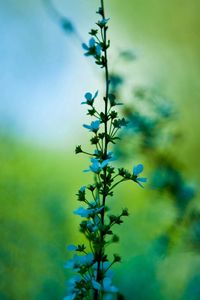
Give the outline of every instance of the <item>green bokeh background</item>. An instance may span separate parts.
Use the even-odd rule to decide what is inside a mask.
[[[72,150],[76,143],[88,144],[78,124],[74,126],[68,118],[63,124],[68,130],[71,142],[61,147],[51,147],[56,141],[46,145],[37,142],[37,134],[32,138],[21,135],[21,131],[10,124],[8,131],[6,117],[1,114],[0,165],[1,235],[1,266],[0,270],[1,278],[0,299],[5,300],[51,300],[61,299],[65,294],[65,281],[69,275],[64,269],[64,264],[69,255],[66,250],[66,245],[82,239],[77,230],[79,219],[71,213],[78,205],[75,194],[79,186],[89,183],[90,176],[82,173],[83,169],[87,168],[88,162],[86,158],[76,157]],[[112,0],[104,2],[111,20],[110,36],[113,49],[135,48],[139,56],[134,64],[126,68],[125,74],[130,77],[129,85],[140,83],[152,86],[158,86],[167,97],[172,99],[179,112],[176,124],[182,135],[178,143],[171,148],[174,156],[181,160],[185,177],[196,184],[197,190],[200,182],[199,171],[200,163],[198,156],[200,149],[199,136],[200,54],[200,20],[199,16],[200,6],[199,0],[186,1],[142,0],[127,1]],[[191,280],[199,276],[200,264],[199,245],[196,250],[187,247],[187,226],[183,225],[174,234],[170,251],[164,258],[155,254],[154,241],[173,224],[176,217],[176,211],[172,202],[166,197],[160,197],[148,188],[143,190],[128,183],[118,190],[118,195],[111,205],[115,211],[125,206],[130,207],[131,216],[119,230],[121,244],[113,246],[113,251],[122,253],[123,263],[115,268],[115,282],[128,299],[186,299],[200,299],[199,290],[195,295]],[[43,33],[58,34],[60,40],[68,38],[68,44],[63,43],[58,52],[70,51],[64,47],[73,48],[69,54],[72,63],[74,58],[73,54],[75,47],[71,39],[58,31],[52,33],[51,29],[56,26],[46,12],[40,1],[10,1],[6,9],[2,3],[5,20],[10,18],[18,20],[19,15],[24,17],[24,24],[30,25],[28,16],[32,10],[33,28],[37,21],[37,13],[40,19],[46,17],[45,25],[41,29]],[[70,16],[76,23],[77,28],[89,29],[96,19],[95,11],[99,1],[89,1],[85,4],[80,0],[74,1],[74,9],[71,2],[56,0],[55,4],[66,16]],[[89,89],[94,78],[85,76],[83,72],[80,78]],[[45,52],[40,53],[40,47],[35,42],[32,48],[28,49],[34,53],[37,45],[37,57],[44,57]],[[200,210],[198,193],[192,205]],[[147,156],[144,163],[148,173],[150,167]],[[75,80],[70,93],[77,89],[78,84]],[[77,119],[82,118],[83,110],[77,111]],[[65,56],[59,56],[60,64],[64,64]],[[0,101],[8,101],[2,92]],[[81,70],[74,69],[74,79]],[[70,111],[74,108],[66,105],[65,109]],[[54,58],[54,51],[51,51],[51,63]],[[29,66],[31,74],[35,64]],[[11,89],[9,80],[6,88]],[[96,82],[102,79],[97,75]],[[81,99],[74,99],[78,104]],[[87,38],[86,32],[81,33]],[[17,94],[14,101],[18,101]],[[31,87],[28,93],[32,93]],[[123,69],[123,65],[118,68]]]

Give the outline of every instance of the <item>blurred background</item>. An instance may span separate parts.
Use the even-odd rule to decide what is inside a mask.
[[[73,215],[73,210],[79,206],[75,194],[80,186],[90,183],[91,177],[81,172],[89,166],[87,158],[74,155],[75,146],[80,143],[87,148],[89,137],[81,125],[87,122],[84,109],[80,104],[86,91],[94,92],[103,88],[102,72],[95,66],[93,61],[83,56],[81,41],[87,41],[89,31],[97,20],[96,10],[99,4],[96,0],[85,1],[55,0],[51,3],[47,0],[9,0],[0,2],[0,156],[1,246],[0,251],[1,265],[0,300],[45,300],[62,299],[66,292],[66,282],[69,275],[63,267],[69,256],[65,246],[82,240],[78,230],[79,218]],[[183,1],[138,0],[130,1],[111,0],[105,1],[107,16],[111,16],[109,34],[111,40],[110,59],[110,70],[112,77],[112,89],[125,104],[121,112],[129,119],[128,129],[120,133],[123,139],[114,150],[119,159],[117,164],[132,169],[133,164],[141,163],[145,164],[145,174],[150,181],[144,190],[135,185],[127,183],[120,187],[115,198],[109,205],[117,212],[123,207],[129,207],[130,216],[118,231],[120,243],[113,246],[113,251],[122,254],[123,263],[115,267],[114,281],[126,299],[166,299],[200,299],[200,208],[198,190],[200,161],[198,157],[200,146],[199,139],[200,53],[200,4],[199,0]],[[71,28],[69,21],[76,27]]]

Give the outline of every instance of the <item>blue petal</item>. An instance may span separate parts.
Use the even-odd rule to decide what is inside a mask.
[[[94,47],[95,45],[95,40],[96,39],[92,38],[89,40],[89,45],[90,47]]]
[[[84,50],[88,50],[90,48],[84,43],[83,42],[82,47]]]
[[[105,160],[101,163],[101,167],[103,168],[109,164],[107,163],[109,163],[114,160],[116,159],[113,158],[109,158]]]
[[[93,157],[92,159],[91,157],[91,162],[94,163],[98,163],[98,159]]]
[[[99,290],[101,289],[101,285],[97,282],[98,281],[92,280],[92,284],[94,289]]]
[[[91,129],[96,130],[98,130],[100,125],[100,121],[98,120],[94,121],[92,121],[91,124]]]
[[[137,181],[143,182],[147,182],[147,178],[144,178],[140,177],[142,178],[137,178]]]
[[[69,251],[74,251],[78,248],[76,246],[71,244],[72,245],[68,245],[67,248]]]
[[[87,129],[91,129],[91,126],[89,125],[83,124],[83,127]]]
[[[94,131],[94,132],[98,131],[100,123],[100,121],[98,120],[94,121],[93,122],[92,120],[91,125],[83,124],[83,127],[90,130],[90,131]]]
[[[82,217],[88,217],[90,213],[90,211],[86,209],[82,208],[84,207],[80,207],[74,211],[74,214],[80,215]]]
[[[74,265],[74,261],[71,259],[69,260],[65,263],[64,268],[69,269],[73,269]]]
[[[133,174],[136,176],[140,174],[143,170],[144,168],[142,164],[139,164],[133,168]]]
[[[90,166],[91,171],[93,171],[95,173],[99,173],[101,169],[99,165],[99,163],[92,163],[94,164]]]
[[[102,47],[98,44],[97,44],[96,49],[96,53],[99,57],[101,55]]]
[[[106,160],[104,160],[101,164],[102,169],[103,168],[108,165],[108,164],[110,160],[108,159]]]
[[[85,192],[86,188],[86,186],[83,186],[80,188],[80,192]]]
[[[100,121],[98,120],[94,121],[92,121],[92,124],[94,124],[98,126],[100,125]]]

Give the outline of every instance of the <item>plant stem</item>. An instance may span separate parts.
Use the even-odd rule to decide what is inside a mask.
[[[103,28],[102,35],[104,46],[103,53],[104,51],[105,63],[105,95],[104,99],[105,105],[104,115],[105,113],[104,130],[105,136],[103,154],[105,159],[107,158],[108,142],[108,137],[107,139],[108,131],[108,105],[109,83],[109,73],[108,69],[107,50],[107,36],[106,34],[107,28],[105,25]],[[101,275],[102,277],[101,262],[102,258],[104,254],[104,245],[103,243],[104,239],[104,235],[102,231],[101,230],[100,239],[100,248],[99,252],[97,256],[97,274],[96,281],[100,283],[101,285],[102,280]],[[105,167],[104,170],[103,188],[104,192],[103,194],[102,201],[103,209],[101,215],[101,222],[103,226],[104,224],[105,211],[105,207],[107,192],[106,193],[107,184],[106,178],[107,176],[107,167]],[[102,18],[105,19],[104,2],[104,0],[101,0]],[[95,289],[94,296],[94,300],[96,300],[100,299],[100,291],[96,290]]]
[[[111,189],[112,191],[114,187],[115,187],[120,183],[126,180],[127,179],[122,178],[124,179],[122,179],[113,185],[109,190],[110,193]]]

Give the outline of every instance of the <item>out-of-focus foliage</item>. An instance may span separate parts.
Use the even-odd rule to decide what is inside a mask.
[[[0,219],[1,225],[1,248],[0,252],[1,262],[1,286],[0,299],[4,300],[31,299],[61,299],[64,292],[63,281],[64,283],[64,275],[63,266],[65,258],[65,242],[67,238],[67,198],[69,193],[65,184],[67,173],[61,163],[60,159],[55,155],[42,153],[20,143],[16,139],[3,135],[0,139],[0,187],[1,209]]]
[[[195,176],[199,178],[199,162],[197,158],[200,144],[199,141],[200,130],[198,113],[199,109],[200,79],[200,58],[199,54],[200,50],[200,40],[198,37],[200,34],[200,19],[198,15],[200,8],[200,1],[196,0],[182,2],[175,0],[164,1],[156,0],[140,0],[130,1],[125,4],[121,1],[114,1],[110,0],[110,9],[116,12],[115,20],[113,21],[115,28],[119,25],[120,30],[124,33],[127,43],[137,49],[140,58],[133,67],[126,66],[125,72],[131,75],[130,84],[140,83],[159,87],[166,96],[178,103],[178,110],[182,111],[180,117],[176,122],[181,126],[181,130],[188,142],[182,142],[181,151],[176,150],[183,161],[184,159],[190,172]],[[120,46],[121,48],[126,44],[121,42]],[[191,166],[196,165],[196,169]]]
[[[200,245],[199,232],[200,211],[197,203],[198,199],[190,175],[187,180],[184,164],[177,155],[175,150],[177,145],[179,150],[184,139],[180,139],[181,134],[176,125],[177,115],[171,103],[157,91],[148,88],[140,87],[136,87],[133,91],[132,98],[129,102],[129,106],[125,107],[124,113],[129,122],[129,126],[121,134],[122,141],[120,147],[116,147],[116,153],[123,160],[138,159],[138,156],[143,159],[150,168],[149,177],[149,187],[153,189],[146,197],[148,197],[158,222],[160,218],[155,214],[156,210],[162,202],[163,208],[167,214],[168,224],[158,224],[159,230],[152,235],[150,240],[146,239],[147,243],[138,250],[133,249],[130,265],[132,269],[129,283],[125,280],[123,290],[129,299],[128,295],[132,294],[137,299],[179,299],[179,297],[186,299],[198,299],[199,295],[199,287],[198,282],[200,261],[199,250]],[[123,87],[122,83],[126,80],[117,73],[113,73],[111,81],[111,85],[114,92],[119,96],[123,91]],[[178,275],[176,281],[176,286],[174,286],[169,274],[172,270],[166,268],[165,263],[169,264],[175,259],[182,273],[182,277]],[[136,226],[133,230],[133,239],[138,229]],[[162,209],[159,212],[160,217],[164,215]],[[141,238],[141,231],[136,238]],[[183,264],[182,258],[185,254],[185,260]],[[154,227],[149,226],[150,232]],[[141,286],[146,286],[144,291]],[[140,220],[136,225],[140,225]],[[141,215],[145,212],[140,211]],[[152,208],[149,208],[149,214]],[[160,278],[160,269],[162,270]]]

